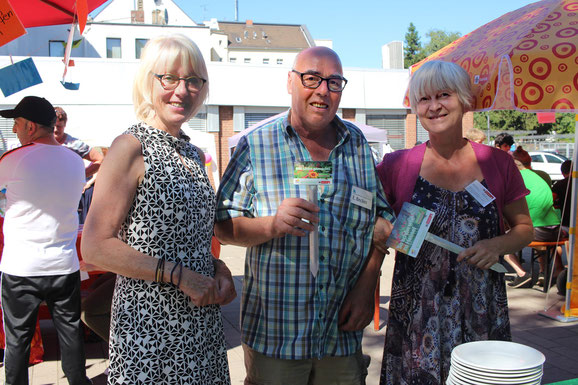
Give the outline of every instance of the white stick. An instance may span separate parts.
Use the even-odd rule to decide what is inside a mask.
[[[310,270],[312,275],[316,278],[319,268],[319,236],[318,227],[316,227],[314,231],[310,232],[309,237],[310,264]],[[318,206],[318,189],[317,185],[308,185],[307,188],[308,201]]]

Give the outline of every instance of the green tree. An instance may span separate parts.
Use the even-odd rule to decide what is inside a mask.
[[[426,57],[437,51],[461,37],[461,34],[458,32],[448,32],[441,30],[435,29],[431,29],[426,35],[429,40],[427,44],[424,47],[422,52],[425,58]],[[407,34],[406,37],[407,40]]]
[[[566,113],[556,113],[556,123],[539,124],[535,113],[529,113],[512,110],[496,110],[498,111],[480,112],[474,112],[474,126],[485,131],[487,128],[487,114],[490,114],[490,131],[509,131],[513,130],[526,131],[536,131],[536,135],[541,135],[550,134],[554,132],[561,134],[574,133],[575,129],[574,114]]]
[[[423,59],[425,57],[422,52],[422,46],[420,40],[419,34],[416,29],[414,23],[409,24],[408,31],[405,35],[404,50],[404,64],[405,68],[407,68]]]

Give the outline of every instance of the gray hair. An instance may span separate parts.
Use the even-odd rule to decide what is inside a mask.
[[[441,90],[449,90],[455,92],[465,110],[471,110],[473,107],[473,94],[469,75],[462,67],[455,63],[436,60],[425,62],[412,76],[409,85],[409,96],[412,112],[416,112],[417,105],[420,98],[426,95],[434,93]]]

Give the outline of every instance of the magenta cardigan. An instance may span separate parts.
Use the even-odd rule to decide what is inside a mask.
[[[511,156],[502,150],[470,141],[485,181],[491,193],[495,196],[500,218],[500,231],[504,232],[502,211],[506,205],[529,194],[524,184],[522,177]],[[385,155],[381,163],[376,167],[388,201],[397,215],[400,211],[403,203],[410,201],[419,174],[427,143],[423,143],[411,149],[401,150]]]

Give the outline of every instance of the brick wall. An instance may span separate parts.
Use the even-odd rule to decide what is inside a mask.
[[[413,148],[417,140],[417,116],[414,114],[408,113],[406,117],[405,127],[406,133],[406,148]]]
[[[343,109],[342,110],[342,116],[344,120],[353,121],[355,121],[355,117],[356,111],[355,109],[345,108]]]
[[[219,106],[219,132],[216,141],[217,150],[219,158],[219,175],[223,175],[230,158],[229,152],[228,139],[235,134],[233,124],[233,106]]]

